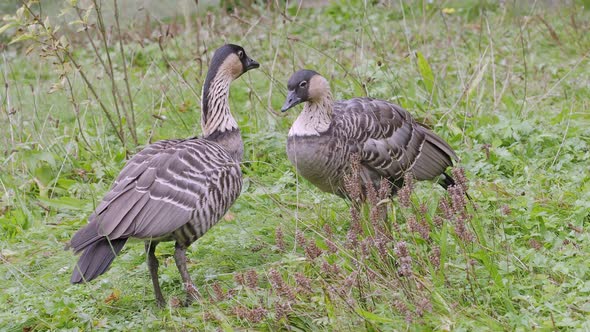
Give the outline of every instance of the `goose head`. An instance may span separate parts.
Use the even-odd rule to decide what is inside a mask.
[[[227,44],[222,46],[215,51],[211,60],[209,68],[202,90],[201,107],[202,105],[201,125],[203,129],[203,135],[207,137],[216,131],[223,132],[237,128],[237,124],[235,120],[232,116],[229,109],[229,91],[231,82],[238,78],[247,71],[260,67],[259,63],[249,57],[241,46],[231,44]]]
[[[285,102],[281,109],[282,113],[293,107],[303,102],[308,102],[312,103],[319,102],[330,95],[330,90],[328,81],[318,73],[312,70],[303,69],[298,71],[291,76],[287,84],[288,94]]]
[[[210,64],[210,74],[213,76],[223,76],[231,80],[234,80],[238,78],[243,74],[248,71],[259,67],[259,63],[248,56],[243,48],[240,46],[232,44],[226,44],[217,49],[214,54]]]

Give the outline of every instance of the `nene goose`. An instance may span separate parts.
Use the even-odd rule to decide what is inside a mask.
[[[303,110],[290,129],[287,142],[287,155],[299,174],[323,191],[347,197],[344,186],[344,177],[350,170],[350,159],[353,154],[360,156],[360,179],[364,189],[369,183],[377,188],[382,178],[388,179],[392,185],[392,196],[402,186],[405,173],[410,172],[418,180],[433,180],[440,177],[439,182],[445,188],[455,183],[453,179],[444,172],[458,157],[448,144],[430,130],[413,119],[409,112],[397,105],[381,100],[370,98],[355,98],[334,103],[328,81],[314,70],[300,70],[292,75],[288,82],[288,95],[282,109],[282,113],[302,102],[306,102]]]
[[[89,223],[74,235],[69,244],[75,253],[83,252],[71,277],[71,283],[80,283],[92,280],[106,271],[129,238],[137,238],[145,241],[147,263],[153,284],[157,304],[162,307],[165,303],[158,280],[158,261],[155,255],[155,249],[158,243],[164,241],[175,241],[174,258],[186,290],[188,303],[199,295],[187,270],[185,252],[188,247],[219,221],[239,195],[243,183],[239,164],[243,154],[243,144],[237,123],[230,112],[228,100],[230,83],[247,71],[259,67],[258,63],[247,56],[242,46],[227,44],[215,51],[202,91],[202,118],[203,138],[197,138],[164,140],[151,144],[134,156],[125,166],[109,191],[89,219]]]

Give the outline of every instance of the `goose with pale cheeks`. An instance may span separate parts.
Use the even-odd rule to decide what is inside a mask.
[[[347,197],[344,185],[344,177],[350,173],[351,157],[355,154],[360,160],[360,176],[362,187],[366,189],[367,185],[378,187],[382,179],[387,179],[392,185],[392,196],[403,185],[404,177],[408,171],[416,180],[437,180],[445,188],[455,183],[452,177],[444,172],[458,159],[452,147],[428,128],[414,120],[410,113],[398,105],[382,100],[364,97],[340,101],[333,100],[328,80],[313,70],[300,70],[293,74],[288,82],[288,95],[281,110],[284,112],[298,104],[305,103],[302,111],[290,129],[287,142],[287,152],[290,162],[295,166],[297,173],[323,191]]]
[[[149,145],[129,160],[110,189],[89,219],[89,223],[73,235],[69,245],[76,253],[83,252],[71,276],[71,283],[89,282],[104,273],[129,239],[136,238],[144,241],[147,255],[147,263],[154,289],[156,301],[159,306],[165,305],[158,278],[158,260],[155,254],[156,245],[163,241],[175,241],[174,258],[187,294],[187,303],[197,298],[198,292],[192,281],[186,266],[186,249],[220,220],[240,194],[242,183],[242,176],[239,164],[243,155],[243,144],[239,128],[229,109],[229,95],[230,83],[249,70],[260,67],[258,63],[246,55],[245,49],[237,45],[227,44],[215,50],[202,91],[202,112],[201,121],[204,137],[164,140]]]

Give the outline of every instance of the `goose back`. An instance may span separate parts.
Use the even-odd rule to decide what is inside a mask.
[[[387,178],[393,185],[393,193],[402,185],[405,172],[412,172],[417,180],[432,180],[443,174],[447,167],[452,165],[457,156],[448,144],[429,129],[414,120],[409,112],[397,105],[381,100],[370,98],[355,98],[348,100],[334,102],[332,120],[328,129],[318,135],[299,136],[295,134],[288,137],[287,152],[290,161],[296,168],[297,172],[323,191],[345,196],[343,189],[343,176],[349,172],[350,157],[357,152],[361,157],[361,179],[366,184],[370,183],[377,186],[382,178]]]
[[[206,139],[194,138],[183,140],[166,140],[157,142],[145,148],[128,162],[107,194],[89,219],[89,224],[74,235],[70,243],[75,252],[79,252],[105,238],[111,241],[132,237],[142,239],[151,239],[155,242],[173,240],[186,248],[215,224],[228,210],[240,193],[242,184],[241,170],[238,163],[217,143]],[[75,274],[72,278],[72,282],[80,282],[81,275]],[[90,276],[84,278],[92,280]]]

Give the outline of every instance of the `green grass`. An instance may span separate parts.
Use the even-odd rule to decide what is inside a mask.
[[[590,329],[590,235],[590,91],[589,87],[590,13],[584,3],[519,5],[450,0],[439,6],[420,1],[394,1],[388,6],[352,1],[312,8],[244,6],[234,16],[214,8],[198,10],[188,32],[179,20],[144,22],[144,13],[122,21],[127,61],[136,115],[139,146],[164,138],[188,137],[200,133],[199,93],[212,51],[226,41],[241,44],[262,66],[232,84],[231,105],[245,139],[244,190],[227,217],[188,249],[189,270],[204,298],[186,308],[173,305],[185,295],[172,257],[173,243],[158,246],[162,289],[172,305],[162,311],[156,307],[141,242],[129,243],[108,272],[88,285],[69,285],[69,279],[76,257],[63,248],[74,232],[83,225],[124,164],[127,151],[135,151],[134,144],[123,146],[78,73],[69,71],[79,109],[77,116],[52,57],[41,57],[37,48],[25,56],[28,44],[4,45],[0,78],[7,86],[0,93],[0,189],[0,330],[129,329],[178,330],[519,330]],[[297,115],[296,109],[283,116],[277,111],[284,101],[286,80],[295,70],[306,67],[328,76],[337,99],[365,95],[398,102],[455,147],[467,176],[472,203],[467,206],[467,228],[475,241],[466,241],[457,232],[456,216],[446,219],[438,203],[449,196],[433,183],[417,183],[410,207],[401,206],[397,198],[389,204],[388,222],[381,224],[371,217],[372,206],[367,206],[357,222],[343,200],[321,192],[295,175],[284,151],[287,132]],[[83,34],[63,27],[74,46],[75,57],[110,110],[113,106],[110,82]],[[407,244],[413,274],[401,275],[401,242]],[[361,229],[356,247],[347,239],[355,222]],[[175,36],[164,37],[158,47],[160,24],[168,25]],[[116,74],[123,92],[121,58],[114,56]],[[412,224],[414,219],[429,230],[425,240]],[[283,232],[284,248],[277,242],[276,231]],[[0,39],[6,41],[15,30],[8,30]],[[384,253],[379,251],[379,240],[385,241]],[[316,258],[312,248],[318,247],[322,254]],[[112,40],[111,53],[119,50]]]

